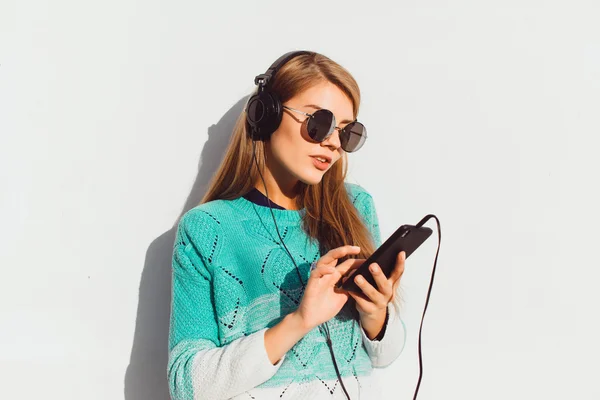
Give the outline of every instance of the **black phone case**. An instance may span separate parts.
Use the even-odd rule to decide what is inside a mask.
[[[432,233],[432,229],[425,227],[419,227],[408,225],[402,225],[358,268],[348,275],[341,278],[337,283],[337,287],[353,292],[362,293],[362,291],[356,284],[354,280],[357,274],[361,275],[372,285],[377,288],[374,278],[368,268],[370,264],[375,262],[380,266],[386,277],[389,277],[395,266],[398,253],[402,251],[406,251],[406,260]]]

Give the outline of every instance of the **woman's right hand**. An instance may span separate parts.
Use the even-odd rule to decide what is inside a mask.
[[[354,267],[356,263],[361,263],[365,260],[353,259],[348,259],[339,265],[337,265],[339,259],[348,255],[356,255],[360,253],[360,247],[347,245],[333,249],[328,252],[317,261],[315,269],[311,271],[301,302],[298,308],[295,312],[308,331],[319,325],[327,321],[337,315],[350,296],[344,291],[335,287],[336,282],[350,269]]]

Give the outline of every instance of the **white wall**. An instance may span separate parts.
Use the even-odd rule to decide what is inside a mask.
[[[0,322],[0,397],[9,399],[97,399],[160,400],[168,398],[165,380],[173,227],[181,213],[198,202],[225,149],[232,126],[255,77],[287,50],[310,49],[322,52],[352,71],[364,94],[360,118],[369,127],[370,139],[361,152],[351,155],[351,180],[361,184],[374,195],[385,238],[401,223],[416,223],[427,213],[435,213],[442,222],[442,244],[432,296],[423,329],[424,376],[419,399],[599,399],[598,372],[600,324],[598,320],[598,263],[599,184],[600,34],[598,1],[544,1],[540,0],[391,2],[311,1],[293,2],[103,1],[2,1],[0,8]],[[405,351],[393,365],[381,371],[388,399],[411,399],[418,377],[417,337],[437,244],[435,236],[408,260],[403,282],[408,339]]]

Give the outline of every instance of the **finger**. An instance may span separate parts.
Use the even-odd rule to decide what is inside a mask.
[[[399,287],[400,280],[398,279],[393,283],[392,290],[392,295],[390,299],[390,301],[393,301],[397,293],[398,285]]]
[[[379,305],[383,303],[383,295],[364,278],[364,277],[360,275],[353,279],[355,282],[365,295],[373,302]]]
[[[339,272],[340,276],[336,278],[336,286],[340,285],[348,279],[350,279],[353,274],[353,272],[357,270],[359,266],[364,263],[365,259],[348,259],[336,267],[336,272]]]
[[[332,262],[347,255],[352,254],[356,254],[360,253],[360,247],[356,246],[346,245],[347,246],[342,246],[331,250],[322,257],[321,258],[319,263],[327,264]]]
[[[400,278],[404,271],[405,263],[405,252],[403,251],[397,254],[396,263],[394,269],[390,275],[389,280],[393,281],[394,282]]]
[[[362,311],[367,312],[374,310],[374,304],[366,297],[362,294],[357,293],[353,292],[348,292],[349,295],[355,300],[357,305]]]
[[[345,275],[349,270],[352,270],[357,268],[364,263],[365,259],[348,259],[336,267],[335,267],[338,272],[340,272],[341,275]]]
[[[374,263],[369,266],[369,269],[376,283],[377,287],[379,291],[385,298],[389,298],[391,296],[392,286],[392,281],[387,278],[377,263]]]
[[[331,274],[335,272],[335,268],[334,267],[326,266],[320,266],[322,267],[318,267],[310,272],[310,274],[309,278],[320,278],[326,275]]]

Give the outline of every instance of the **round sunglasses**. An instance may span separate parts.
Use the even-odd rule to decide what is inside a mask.
[[[337,127],[335,117],[331,111],[326,109],[319,109],[312,114],[286,106],[282,108],[307,116],[308,117],[306,121],[308,134],[313,141],[321,142],[330,137],[334,130],[340,131],[340,140],[342,149],[347,152],[354,152],[360,149],[366,140],[367,136],[366,129],[364,125],[356,120],[347,124],[344,128]]]

